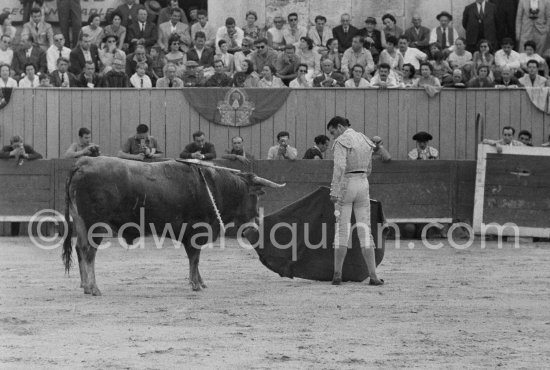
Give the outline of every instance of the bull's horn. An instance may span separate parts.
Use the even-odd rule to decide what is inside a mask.
[[[286,186],[286,184],[278,184],[267,179],[256,176],[254,176],[253,181],[254,184],[259,185],[260,185],[272,188],[282,188]]]

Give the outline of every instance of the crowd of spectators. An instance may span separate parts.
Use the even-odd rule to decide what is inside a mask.
[[[462,20],[463,34],[453,25],[453,16],[445,10],[437,15],[438,26],[432,29],[423,27],[421,15],[413,14],[410,27],[403,30],[397,24],[395,16],[389,13],[382,16],[382,25],[375,17],[367,17],[361,30],[351,25],[351,14],[342,14],[339,26],[329,27],[325,16],[319,14],[309,29],[301,27],[298,13],[274,16],[272,23],[264,27],[257,26],[258,16],[255,11],[246,11],[246,23],[240,28],[232,17],[228,17],[223,25],[210,24],[206,10],[192,8],[188,16],[176,0],[170,0],[164,9],[155,1],[149,1],[144,5],[128,0],[106,16],[106,24],[102,24],[100,14],[92,13],[83,27],[75,15],[79,10],[80,0],[57,0],[61,8],[59,12],[61,32],[55,33],[51,25],[45,21],[41,8],[25,8],[29,19],[19,32],[12,26],[9,14],[0,14],[0,70],[8,69],[9,73],[2,73],[0,87],[118,87],[139,88],[162,87],[226,86],[271,88],[334,87],[361,88],[389,88],[402,87],[497,88],[550,86],[548,64],[545,58],[550,57],[547,36],[550,24],[550,4],[545,0],[521,0],[517,8],[503,1],[476,0],[464,8]]]

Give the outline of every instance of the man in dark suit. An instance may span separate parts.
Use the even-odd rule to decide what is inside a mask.
[[[138,10],[137,20],[136,20],[128,26],[126,40],[130,47],[130,52],[134,51],[137,45],[143,45],[149,50],[157,41],[157,28],[154,23],[148,22],[147,20],[148,12],[143,8]]]
[[[214,52],[212,49],[205,47],[206,40],[206,36],[204,32],[198,32],[195,34],[194,47],[190,49],[187,53],[187,60],[197,62],[201,66],[207,68],[213,66],[214,58]],[[198,56],[200,52],[200,57]]]
[[[419,14],[415,14],[412,18],[412,22],[413,26],[406,30],[404,34],[407,38],[411,47],[416,48],[423,52],[427,54],[429,50],[429,41],[431,32],[429,28],[422,26],[422,19]]]
[[[136,72],[138,63],[146,63],[148,67],[146,73],[151,79],[154,84],[154,76],[152,68],[153,62],[152,58],[148,55],[147,55],[146,51],[145,46],[139,44],[136,48],[134,53],[128,55],[126,59],[125,72],[127,76],[131,76]]]
[[[57,69],[51,73],[50,78],[51,85],[55,87],[78,87],[78,82],[76,76],[70,72],[68,72],[69,62],[70,61],[65,58],[60,57],[57,61]]]
[[[322,75],[315,78],[314,77],[313,84],[314,87],[344,87],[345,79],[343,75],[339,73],[334,71],[334,66],[333,61],[329,59],[324,59],[321,64],[322,71]]]
[[[498,36],[499,41],[505,38],[511,38],[512,40],[516,40],[516,18],[519,0],[490,0],[488,1],[496,6],[496,24],[497,30],[499,37]]]
[[[135,0],[125,0],[125,4],[123,4],[116,8],[116,12],[117,12],[122,16],[122,20],[121,25],[127,28],[133,21],[137,20],[138,10],[143,6],[135,4]]]
[[[89,35],[81,33],[80,38],[79,44],[76,48],[71,51],[70,56],[70,64],[69,71],[74,74],[79,75],[85,67],[87,61],[93,61],[97,73],[99,70],[99,60],[98,47],[94,44],[92,44]]]
[[[492,50],[496,50],[497,44],[496,9],[495,5],[484,0],[477,0],[465,7],[463,14],[462,24],[466,32],[466,44],[467,50],[473,53],[477,50],[477,46],[480,40],[485,39],[489,41]]]
[[[339,52],[343,53],[350,48],[352,43],[353,37],[359,33],[359,30],[350,24],[351,18],[349,14],[343,14],[341,17],[341,24],[333,29],[333,36],[338,40]]]
[[[35,67],[37,73],[47,73],[47,66],[46,53],[40,48],[34,45],[34,41],[32,35],[29,34],[22,38],[23,47],[20,49],[14,52],[12,63],[12,68],[15,72],[16,79],[23,77],[25,73],[25,64],[32,63]]]

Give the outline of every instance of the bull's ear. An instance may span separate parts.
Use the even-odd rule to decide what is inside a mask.
[[[250,191],[250,194],[254,194],[255,195],[260,196],[265,194],[265,192],[261,186],[253,186]]]

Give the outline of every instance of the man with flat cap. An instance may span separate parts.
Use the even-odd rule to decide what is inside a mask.
[[[432,135],[424,131],[421,131],[414,135],[412,139],[416,141],[416,148],[410,151],[408,155],[410,160],[435,160],[439,158],[438,150],[433,147],[428,146],[428,142],[433,139]]]
[[[445,11],[444,11],[437,15],[437,19],[440,23],[440,25],[431,31],[430,40],[430,44],[437,42],[441,47],[441,51],[442,50],[448,54],[454,50],[454,46],[455,42],[459,37],[459,33],[454,27],[450,26],[450,22],[452,22],[453,18],[451,14]]]
[[[386,43],[384,31],[383,33],[375,28],[377,24],[376,18],[372,17],[368,17],[365,21],[366,26],[359,31],[359,35],[364,38],[364,48],[370,51],[372,56],[375,63],[378,63],[380,53],[383,49],[383,47]]]

